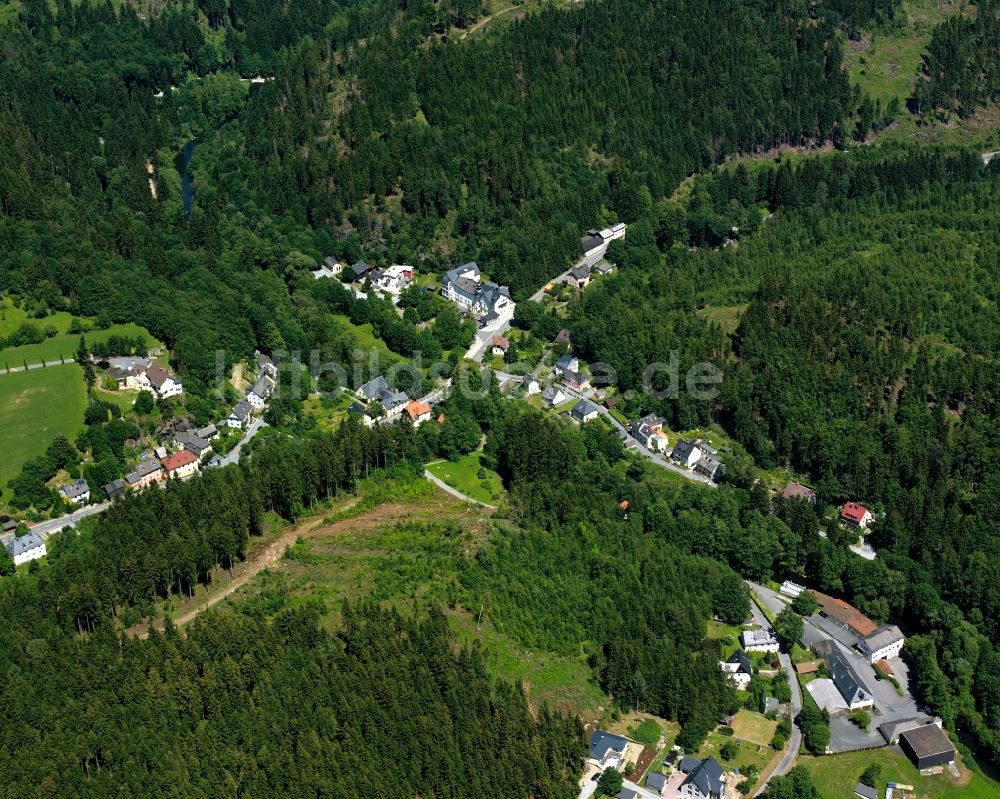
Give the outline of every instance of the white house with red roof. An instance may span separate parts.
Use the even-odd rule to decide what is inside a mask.
[[[182,384],[160,364],[153,363],[147,366],[137,365],[130,370],[126,379],[126,387],[131,388],[150,391],[156,396],[162,399],[177,396],[183,393]]]
[[[169,478],[185,480],[189,478],[198,472],[199,468],[199,459],[193,452],[186,450],[180,450],[162,459],[161,466]]]
[[[874,519],[873,514],[864,506],[858,503],[852,502],[847,502],[840,514],[840,520],[849,526],[860,529],[865,529]]]

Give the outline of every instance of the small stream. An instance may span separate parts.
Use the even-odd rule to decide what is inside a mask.
[[[187,142],[175,157],[174,162],[176,168],[181,177],[181,195],[183,210],[185,215],[189,215],[194,196],[194,191],[190,179],[188,168],[195,149],[199,141],[195,139]]]

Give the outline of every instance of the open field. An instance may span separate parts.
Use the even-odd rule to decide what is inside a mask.
[[[707,306],[696,311],[695,315],[719,326],[726,333],[731,335],[736,331],[741,317],[748,307],[746,304],[734,306]]]
[[[42,453],[51,441],[60,433],[72,440],[83,428],[83,414],[86,403],[86,393],[81,368],[74,363],[0,376],[0,479],[0,498],[9,493],[7,481],[17,475],[27,460]]]
[[[427,465],[428,471],[451,487],[472,498],[488,504],[494,504],[503,496],[504,492],[499,476],[491,470],[486,470],[487,477],[481,481],[477,475],[481,467],[479,451],[464,456],[457,461],[438,461]]]
[[[737,714],[731,725],[737,738],[760,745],[769,746],[777,727],[777,722],[769,720],[761,714],[742,709]]]
[[[18,368],[24,364],[57,363],[63,358],[67,362],[72,361],[79,343],[79,334],[61,333],[40,343],[8,348],[0,351],[0,368]],[[83,334],[89,344],[106,341],[110,337],[116,335],[135,337],[141,335],[145,338],[148,347],[152,348],[161,344],[146,329],[138,325],[131,324],[114,325],[104,330],[96,330]]]
[[[852,796],[853,788],[863,770],[872,763],[877,763],[882,767],[881,780],[878,786],[878,796],[884,796],[887,781],[895,781],[914,786],[916,798],[923,799],[991,799],[1000,795],[1000,785],[981,774],[970,772],[962,766],[962,777],[957,781],[947,773],[929,777],[922,777],[910,760],[896,750],[884,749],[818,757],[802,755],[798,761],[806,767],[812,776],[816,786],[824,799],[836,799]]]

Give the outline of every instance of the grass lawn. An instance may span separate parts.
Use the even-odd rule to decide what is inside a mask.
[[[759,771],[763,771],[776,753],[768,745],[758,745],[744,740],[739,746],[739,750],[735,758],[730,761],[724,760],[720,754],[721,747],[728,742],[736,740],[737,736],[726,736],[717,730],[711,734],[700,749],[697,756],[703,759],[711,755],[722,764],[727,771],[737,769],[744,773],[748,766],[755,766]]]
[[[761,714],[742,709],[737,714],[732,724],[736,737],[754,744],[769,746],[777,727],[777,722],[769,720]]]
[[[86,394],[81,367],[71,364],[0,376],[0,454],[0,497],[10,496],[7,481],[17,475],[27,460],[40,454],[59,433],[72,439],[83,429],[83,414],[86,404]]]
[[[878,763],[882,770],[877,796],[884,796],[887,781],[894,781],[914,786],[916,797],[931,799],[984,799],[1000,796],[1000,785],[979,773],[971,773],[962,766],[962,777],[957,781],[946,772],[937,776],[922,777],[911,762],[905,756],[890,749],[875,750],[819,757],[801,756],[799,761],[809,771],[820,794],[825,799],[839,799],[852,795],[853,788],[863,770],[872,763]]]
[[[23,309],[16,307],[11,299],[7,297],[0,299],[0,337],[5,337],[14,331],[22,324],[27,322],[41,329],[50,324],[55,326],[60,333],[66,333],[73,317],[69,313],[60,311],[43,318],[36,319]]]
[[[19,367],[25,363],[34,364],[43,362],[50,363],[58,363],[62,357],[68,362],[73,360],[79,341],[79,335],[75,334],[61,333],[38,344],[32,344],[0,350],[0,367]],[[112,325],[104,330],[94,331],[84,334],[88,344],[106,341],[110,336],[119,335],[134,337],[143,335],[149,348],[161,345],[158,341],[150,335],[146,329],[136,324]]]
[[[495,504],[502,496],[504,492],[499,476],[491,470],[487,469],[487,477],[482,480],[477,476],[481,467],[480,452],[476,451],[455,461],[441,461],[430,464],[426,467],[434,476],[464,494],[484,503]]]

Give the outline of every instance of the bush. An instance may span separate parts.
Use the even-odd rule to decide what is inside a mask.
[[[653,719],[645,719],[638,727],[631,736],[636,740],[654,750],[658,744],[661,734],[661,729],[659,724]]]
[[[773,737],[770,745],[774,750],[779,751],[784,748],[786,740],[784,734],[780,731],[776,731]]]
[[[881,766],[877,763],[872,763],[860,774],[859,782],[873,788],[877,788],[881,777]]]
[[[597,788],[599,795],[615,796],[622,791],[624,781],[622,776],[619,772],[612,768],[608,768],[604,770],[599,779]]]
[[[736,742],[731,740],[726,742],[720,749],[720,756],[727,761],[731,761],[735,759],[739,752],[739,746]]]

